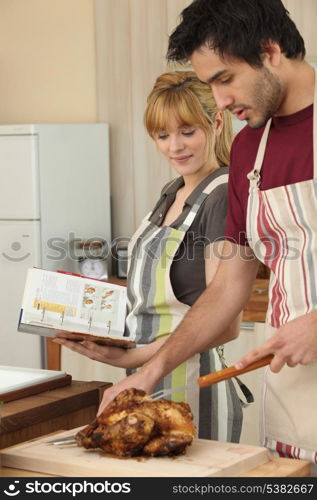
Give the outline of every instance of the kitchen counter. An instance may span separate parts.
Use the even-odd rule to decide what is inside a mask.
[[[96,415],[103,392],[106,388],[111,386],[111,383],[103,382],[86,382],[72,381],[71,385],[64,387],[47,391],[31,396],[6,403],[1,407],[0,432],[0,448],[4,448],[53,432],[63,429],[70,429],[78,426],[85,425],[94,419]]]
[[[309,477],[309,462],[307,461],[294,459],[280,458],[271,458],[268,462],[251,470],[248,472],[241,475],[240,477]],[[0,477],[58,477],[53,475],[37,473],[29,471],[4,467],[0,467]]]
[[[95,416],[103,390],[112,384],[99,382],[73,382],[71,386],[61,389],[57,389],[24,399],[7,403],[2,409],[2,420],[0,430],[1,448],[9,447],[17,443],[19,449],[30,442],[31,450],[35,443],[34,438],[39,437],[40,441],[48,436],[52,437],[64,430],[88,424]],[[309,462],[301,460],[268,457],[267,462],[249,470],[245,468],[242,477],[309,477]],[[64,476],[59,471],[54,474],[33,472],[22,469],[12,468],[12,463],[10,467],[0,466],[0,477],[51,477]]]

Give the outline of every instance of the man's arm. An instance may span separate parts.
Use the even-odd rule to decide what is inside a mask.
[[[177,328],[160,349],[154,355],[138,372],[123,380],[106,391],[99,409],[99,414],[106,405],[122,390],[129,387],[133,387],[144,390],[148,393],[152,392],[156,384],[168,373],[195,354],[229,341],[233,339],[229,326],[237,317],[249,298],[254,280],[258,269],[258,263],[249,247],[245,247],[226,242],[224,246],[221,260],[214,279],[195,303]]]
[[[221,261],[221,257],[223,250],[225,240],[217,241],[210,244],[205,248],[205,266],[206,286],[208,286],[214,278]],[[240,327],[242,315],[242,310],[241,313],[230,323],[228,332],[224,331],[222,334],[224,339],[229,337],[231,339],[238,337],[240,331]]]
[[[186,315],[184,319],[162,347],[141,370],[150,377],[148,384],[150,391],[158,381],[177,366],[195,354],[217,346],[233,339],[228,332],[228,328],[242,310],[249,298],[258,268],[258,262],[250,248],[241,246],[226,242],[223,248],[222,258],[215,276],[213,280]]]

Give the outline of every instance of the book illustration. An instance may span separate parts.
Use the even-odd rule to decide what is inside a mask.
[[[115,291],[113,290],[107,290],[109,291],[105,291],[102,295],[101,302],[101,309],[104,310],[109,310],[113,308],[115,303]]]
[[[83,302],[83,306],[86,308],[90,309],[95,306],[95,304],[94,300],[89,298],[90,299],[86,299],[84,298]]]
[[[118,302],[118,292],[113,289],[104,290],[104,287],[100,286],[92,287],[89,285],[85,285],[82,301],[82,306],[80,314],[80,318],[87,320],[89,325],[89,330],[91,329],[91,325],[95,322],[99,323],[104,321],[107,329],[109,330],[111,323],[111,317],[116,311],[116,302]],[[106,314],[111,313],[113,314]]]
[[[125,335],[126,297],[126,287],[66,273],[48,271],[34,268],[29,270],[25,288],[18,330],[50,336],[54,336],[57,330],[105,338],[122,339]],[[125,342],[132,344],[133,340],[125,338]]]
[[[109,315],[100,315],[99,312],[113,311],[115,307],[116,297],[115,290],[111,289],[105,291],[103,286],[92,287],[90,284],[85,284],[82,295],[80,313],[80,318],[86,320],[90,331],[94,319],[98,322],[104,322],[106,330],[109,330],[109,325],[111,325],[111,320],[109,319]],[[33,307],[42,314],[39,322],[52,321],[53,315],[48,313],[56,314],[56,319],[57,321],[59,316],[59,324],[62,328],[65,317],[76,317],[79,308],[71,307],[65,303],[49,302],[40,298],[40,293],[44,294],[42,289],[37,289],[37,295],[34,300]],[[46,297],[50,294],[46,288],[45,295]]]

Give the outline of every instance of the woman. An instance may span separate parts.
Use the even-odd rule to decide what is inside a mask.
[[[163,188],[160,198],[151,213],[145,217],[129,244],[128,305],[127,328],[137,336],[138,348],[130,350],[101,346],[85,341],[81,345],[62,339],[56,341],[93,359],[129,369],[138,367],[145,363],[164,342],[211,280],[217,269],[225,226],[227,202],[227,186],[229,153],[232,137],[231,119],[228,112],[219,112],[208,86],[200,82],[193,71],[176,71],[161,75],[157,80],[148,98],[145,114],[145,126],[160,152],[164,155],[179,176]],[[238,442],[241,433],[242,415],[241,404],[232,381],[230,380],[200,391],[197,387],[173,394],[172,399],[178,401],[187,399],[192,409],[200,438]],[[157,389],[165,387],[180,387],[195,382],[199,376],[224,367],[223,350],[221,346],[195,356],[168,375]],[[238,336],[238,319],[224,338],[233,339],[232,328]]]

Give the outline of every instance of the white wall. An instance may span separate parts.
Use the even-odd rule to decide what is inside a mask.
[[[96,85],[94,0],[0,0],[0,45],[1,49],[0,108],[0,124],[96,122]]]
[[[61,363],[61,369],[71,374],[74,380],[92,381],[90,380],[112,382],[113,384],[125,377],[125,370],[104,364],[97,361],[93,361],[78,354],[66,348],[62,348]]]

